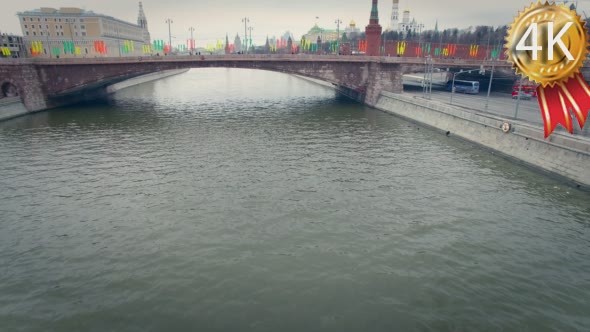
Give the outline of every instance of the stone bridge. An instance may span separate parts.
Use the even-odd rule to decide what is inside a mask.
[[[345,56],[334,56],[297,54],[295,55],[221,55],[111,58],[43,59],[13,59],[0,61],[0,97],[12,94],[16,91],[29,111],[43,110],[99,97],[105,95],[107,86],[138,76],[165,70],[211,67],[242,68],[267,70],[304,76],[332,83],[341,93],[369,105],[375,105],[381,91],[398,93],[402,92],[402,74],[423,71],[425,67],[424,58]],[[435,59],[433,66],[443,68],[480,68],[482,61]],[[502,60],[493,64],[500,70],[511,72],[510,65]],[[490,67],[492,63],[486,63],[486,68]]]

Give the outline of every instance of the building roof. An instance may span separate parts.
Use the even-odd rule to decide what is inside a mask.
[[[309,35],[318,34],[336,33],[337,31],[333,29],[326,29],[320,28],[316,23],[308,32],[307,34]]]
[[[67,17],[75,16],[78,17],[98,17],[105,18],[116,21],[122,23],[134,26],[139,27],[137,24],[131,23],[111,16],[93,12],[79,8],[73,7],[61,7],[58,9],[47,7],[40,7],[42,8],[21,12],[17,12],[17,16],[53,16],[60,17],[58,16]]]

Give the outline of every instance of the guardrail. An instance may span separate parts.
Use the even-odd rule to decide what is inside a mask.
[[[364,62],[387,63],[410,64],[424,64],[427,58],[419,57],[401,57],[379,56],[349,55],[328,55],[306,54],[244,54],[242,55],[234,54],[228,55],[186,55],[178,56],[174,55],[158,56],[153,55],[147,56],[119,57],[97,57],[59,58],[34,58],[4,59],[0,60],[0,64],[5,65],[42,64],[57,65],[83,64],[128,63],[135,63],[156,61],[169,62],[206,61],[274,61],[319,62]],[[431,58],[435,65],[442,66],[479,66],[483,65],[488,67],[493,65],[497,67],[510,67],[511,65],[505,61],[490,61],[459,59],[443,59]]]

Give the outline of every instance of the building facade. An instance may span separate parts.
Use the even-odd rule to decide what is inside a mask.
[[[0,58],[17,58],[26,57],[27,55],[25,43],[23,37],[14,35],[12,34],[0,33]]]
[[[35,57],[86,57],[109,56],[138,56],[152,53],[150,37],[147,27],[147,21],[140,1],[139,6],[138,24],[129,23],[110,16],[95,13],[78,8],[64,7],[57,9],[44,7],[39,9],[17,13],[20,22],[24,40],[29,55]]]
[[[400,17],[399,0],[393,0],[391,16],[390,23],[388,30],[402,33],[405,36],[410,32],[414,34],[422,32],[423,25],[418,23],[415,18],[411,18],[410,11],[406,9],[402,13],[401,20]]]

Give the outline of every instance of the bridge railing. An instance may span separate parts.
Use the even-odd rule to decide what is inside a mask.
[[[160,62],[183,62],[206,61],[260,61],[264,62],[281,61],[310,62],[351,62],[364,63],[368,62],[383,63],[416,64],[415,65],[425,64],[426,58],[420,57],[405,57],[350,55],[328,55],[306,54],[231,54],[227,55],[187,55],[177,56],[173,55],[159,56],[110,57],[101,57],[55,58],[36,58],[14,59],[4,59],[0,60],[1,65],[43,64],[50,65],[91,64],[112,64],[131,63],[152,62],[156,61]],[[498,67],[510,67],[509,63],[503,60],[491,61],[486,61],[471,59],[463,59],[431,58],[435,65],[453,67],[464,66],[475,67],[483,65],[489,68],[492,64]]]

